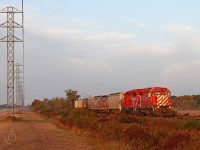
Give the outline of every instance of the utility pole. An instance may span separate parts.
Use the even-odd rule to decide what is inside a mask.
[[[5,28],[7,31],[7,35],[4,37],[0,39],[0,42],[6,42],[7,44],[7,104],[10,115],[10,116],[14,117],[14,62],[15,42],[22,42],[23,44],[24,39],[22,35],[22,39],[19,38],[15,36],[15,30],[16,28],[21,29],[23,35],[24,30],[23,27],[23,0],[22,1],[22,11],[17,9],[17,8],[10,6],[0,10],[0,14],[6,14],[7,18],[7,19],[4,23],[0,23],[0,28]],[[21,20],[22,20],[21,24],[16,22],[15,21],[15,15],[17,14],[21,14]],[[10,109],[11,108],[13,109]]]

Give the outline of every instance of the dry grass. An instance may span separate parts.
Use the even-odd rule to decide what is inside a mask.
[[[133,149],[182,149],[192,144],[193,147],[200,146],[200,141],[196,135],[200,135],[200,125],[199,121],[192,119],[163,118],[143,117],[121,114],[113,114],[109,115],[105,114],[97,114],[93,112],[82,111],[78,110],[73,112],[64,112],[59,115],[54,115],[48,111],[47,112],[43,111],[42,114],[52,118],[51,116],[63,127],[67,127],[67,129],[71,129],[78,132],[81,135],[85,134],[88,138],[92,138],[93,143],[98,146],[99,149],[128,149],[126,150]]]
[[[0,149],[5,150],[39,150],[62,150],[66,149],[75,150],[81,150],[86,149],[90,150],[94,149],[92,145],[85,139],[82,137],[80,137],[73,133],[68,131],[62,130],[56,126],[48,120],[43,118],[44,117],[39,116],[32,112],[24,112],[26,113],[16,115],[17,120],[13,121],[11,118],[7,117],[6,120],[0,122]],[[20,119],[17,118],[22,118],[21,122]]]

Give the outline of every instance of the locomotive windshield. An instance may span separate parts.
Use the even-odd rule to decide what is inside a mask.
[[[171,96],[171,95],[170,91],[166,90],[161,91],[163,90],[156,90],[155,92],[151,92],[151,91],[148,93],[148,97],[159,95],[167,95]]]
[[[170,91],[162,91],[162,95],[169,95],[170,96],[171,95]]]
[[[156,95],[161,95],[160,91],[156,91]]]

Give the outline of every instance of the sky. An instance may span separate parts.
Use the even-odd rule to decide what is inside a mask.
[[[200,94],[200,30],[200,1],[196,0],[150,0],[83,0],[39,0],[24,0],[25,54],[25,90],[26,104],[30,104],[34,99],[38,99],[58,97],[65,97],[65,90],[70,89],[77,90],[81,97],[85,97],[89,95],[99,95],[125,91],[137,88],[141,88],[157,86],[168,87],[171,91],[173,95],[183,95]],[[1,9],[10,5],[21,9],[21,0],[0,0],[0,7]],[[6,73],[0,76],[5,79],[1,81],[0,87],[5,90],[0,90],[1,103],[6,103],[5,91],[6,84]],[[3,72],[2,65],[0,71]]]

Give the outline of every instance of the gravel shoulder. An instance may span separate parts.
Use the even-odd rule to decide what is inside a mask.
[[[20,120],[13,122],[15,121],[5,120],[0,120],[0,149],[4,150],[77,150],[81,149],[82,150],[86,150],[95,149],[89,141],[85,138],[81,136],[81,137],[74,133],[74,132],[63,130],[59,128],[51,122],[50,121],[39,116],[33,112],[23,112],[23,114],[18,114],[14,115]]]

